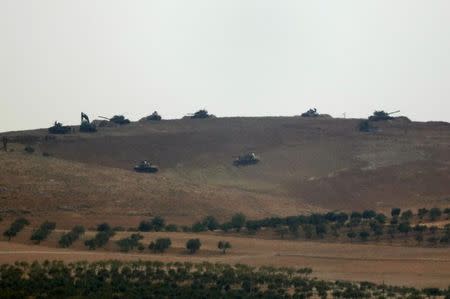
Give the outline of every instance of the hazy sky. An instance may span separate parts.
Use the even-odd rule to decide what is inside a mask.
[[[134,120],[157,110],[166,118],[177,118],[201,108],[221,116],[295,115],[313,107],[337,117],[346,112],[348,117],[365,117],[376,109],[397,110],[415,120],[450,120],[450,0],[284,0],[280,1],[256,0],[140,0],[0,0],[0,131],[47,127],[55,120],[70,124],[78,124],[81,110],[91,116],[124,114]]]

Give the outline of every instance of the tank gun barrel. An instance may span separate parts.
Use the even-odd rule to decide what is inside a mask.
[[[400,112],[400,110],[396,110],[398,111],[394,111],[386,114],[390,115],[395,114]]]

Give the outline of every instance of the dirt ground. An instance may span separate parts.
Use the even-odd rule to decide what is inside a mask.
[[[121,253],[111,248],[111,244],[104,249],[93,251],[85,250],[80,240],[70,249],[61,249],[56,247],[56,236],[40,245],[33,245],[26,241],[22,243],[8,242],[4,241],[0,242],[0,263],[8,263],[16,261],[51,260],[77,261],[82,260],[92,261],[110,259],[137,260],[184,261],[199,262],[203,261],[229,263],[242,263],[256,266],[267,265],[294,267],[312,267],[314,276],[321,279],[334,280],[370,281],[372,282],[419,287],[428,287],[432,286],[444,288],[450,286],[450,250],[446,248],[421,248],[352,244],[336,244],[317,242],[285,241],[281,240],[266,240],[238,237],[226,237],[209,234],[165,233],[142,233],[145,237],[142,242],[146,244],[158,237],[170,237],[172,241],[172,247],[166,254],[152,254],[147,250],[143,253],[136,252],[126,253]],[[198,236],[202,243],[201,251],[194,255],[190,255],[185,252],[184,245],[187,240]],[[217,248],[218,240],[226,240],[230,242],[233,248],[225,255],[221,254]],[[124,232],[114,236],[115,241],[129,234]]]

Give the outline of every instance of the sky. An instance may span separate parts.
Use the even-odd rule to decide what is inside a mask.
[[[134,121],[157,110],[165,118],[179,118],[204,107],[217,116],[286,116],[298,115],[312,107],[335,117],[366,117],[375,110],[401,110],[401,114],[418,121],[439,120],[450,121],[450,0],[225,0],[8,0],[0,0],[0,132],[5,131],[48,127],[56,120],[68,124],[78,124],[81,110],[93,118],[100,115],[109,117],[121,113]]]

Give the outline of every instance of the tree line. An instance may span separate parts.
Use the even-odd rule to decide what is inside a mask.
[[[311,278],[312,269],[308,268],[278,268],[267,266],[257,268],[239,264],[235,265],[204,263],[198,264],[174,262],[168,263],[145,261],[124,262],[114,261],[64,263],[59,261],[46,261],[41,263],[37,262],[30,263],[22,262],[0,265],[0,287],[2,298],[170,298],[314,298],[429,298],[437,296],[450,299],[450,289],[429,288],[421,289],[406,287],[398,287],[367,282],[327,281]]]

